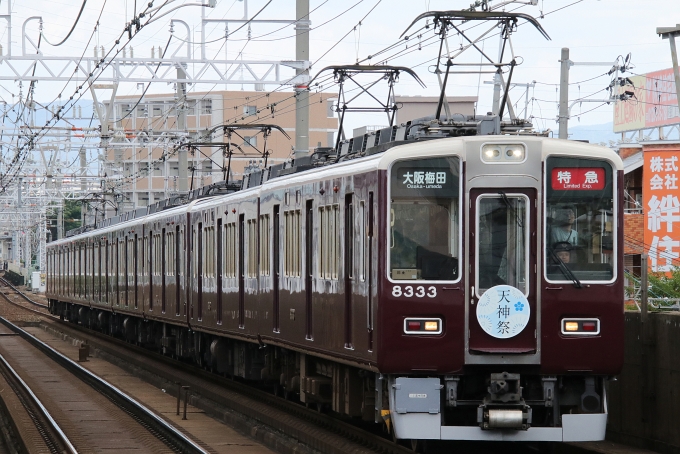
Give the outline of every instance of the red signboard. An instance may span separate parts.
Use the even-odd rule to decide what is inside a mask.
[[[553,168],[551,178],[551,186],[553,190],[600,190],[604,189],[605,183],[605,168],[580,168],[566,167],[564,168]]]

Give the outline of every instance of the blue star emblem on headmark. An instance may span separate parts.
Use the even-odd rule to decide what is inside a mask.
[[[530,316],[531,308],[525,295],[517,288],[507,285],[499,285],[486,290],[479,300],[476,309],[476,313],[478,322],[484,331],[489,335],[495,338],[502,339],[512,338],[522,332],[529,322]]]

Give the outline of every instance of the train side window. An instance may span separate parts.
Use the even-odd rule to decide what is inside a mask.
[[[585,281],[610,281],[614,279],[616,250],[616,205],[614,199],[615,174],[610,163],[594,159],[552,156],[547,159],[545,182],[546,186],[545,209],[544,248],[546,260],[546,278],[551,281],[572,281],[573,277]]]
[[[256,219],[252,219],[247,221],[247,230],[246,234],[247,248],[247,260],[246,269],[247,271],[246,276],[250,278],[257,276],[257,248],[256,225]]]
[[[284,275],[290,277],[300,277],[301,273],[301,249],[300,245],[301,239],[301,227],[300,223],[301,215],[301,210],[292,210],[284,212]]]
[[[204,251],[202,255],[203,257],[203,276],[208,277],[215,277],[215,247],[214,243],[215,239],[215,233],[214,226],[204,228],[203,247]]]
[[[168,231],[166,234],[166,240],[165,245],[166,249],[165,258],[165,272],[166,276],[175,276],[175,241],[174,237],[175,233],[174,231]]]
[[[339,222],[339,204],[333,204],[331,205],[322,206],[318,208],[319,216],[318,271],[319,277],[325,279],[338,279],[338,273],[339,249],[340,245]]]
[[[269,214],[260,215],[260,227],[259,256],[259,275],[266,276],[270,275],[270,256],[269,252],[270,240],[270,224],[269,220],[270,220]]]
[[[388,229],[389,276],[393,280],[453,281],[459,279],[459,253],[460,231],[459,159],[455,157],[407,160],[394,162],[390,170],[390,207]]]
[[[236,223],[228,223],[227,228],[226,239],[227,243],[225,258],[227,261],[225,268],[226,276],[230,278],[236,278],[237,274],[237,259],[238,259],[236,238],[237,234],[237,227]]]

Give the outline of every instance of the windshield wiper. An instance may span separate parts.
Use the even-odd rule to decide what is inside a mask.
[[[550,249],[551,256],[556,261],[561,272],[568,278],[573,282],[574,287],[578,288],[582,288],[582,285],[580,281],[566,265],[552,249]]]

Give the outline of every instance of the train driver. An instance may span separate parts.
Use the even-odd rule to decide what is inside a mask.
[[[564,209],[558,209],[555,216],[553,226],[551,230],[551,244],[555,244],[561,242],[566,242],[572,245],[578,245],[578,232],[573,228],[575,220],[574,210],[567,208]]]

